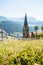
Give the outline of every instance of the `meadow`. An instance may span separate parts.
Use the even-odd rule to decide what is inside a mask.
[[[8,40],[0,41],[0,65],[43,65],[43,39],[35,40],[21,40],[10,38],[6,39]]]

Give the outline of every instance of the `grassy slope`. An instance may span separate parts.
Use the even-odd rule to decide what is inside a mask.
[[[42,52],[43,48],[43,39],[37,40],[29,40],[31,41],[27,40],[16,40],[12,39],[8,38],[10,39],[4,41],[0,41],[0,65],[4,65],[4,64],[8,65],[8,64],[9,60],[11,61],[12,62],[11,60],[13,59],[11,58],[18,56],[18,54],[22,55],[24,49],[26,52],[26,54],[24,51],[24,55],[27,54],[27,49],[28,50],[32,52],[28,52],[34,57],[35,56],[35,52],[39,53],[40,52],[41,54],[41,51],[43,55],[43,50]],[[10,64],[9,65],[11,65],[11,64],[13,65],[13,63],[12,63]],[[27,55],[25,56],[27,59]],[[36,53],[36,55],[37,55],[37,54]],[[40,56],[39,55],[39,57],[40,57]],[[43,61],[43,60],[42,59],[42,61]],[[31,65],[31,64],[30,63],[30,65]]]

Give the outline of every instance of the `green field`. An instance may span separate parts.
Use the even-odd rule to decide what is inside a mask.
[[[0,42],[0,65],[38,65],[36,64],[40,65],[43,65],[43,39],[35,40],[21,40],[8,38],[7,40],[1,41]]]

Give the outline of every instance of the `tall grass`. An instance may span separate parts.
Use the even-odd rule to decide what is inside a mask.
[[[0,65],[35,65],[36,64],[43,65],[43,39],[35,40],[29,40],[31,41],[27,40],[20,40],[8,38],[8,39],[4,41],[0,41]]]

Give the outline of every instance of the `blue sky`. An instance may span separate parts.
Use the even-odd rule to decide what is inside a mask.
[[[34,17],[39,20],[43,20],[43,0],[0,0],[0,16],[10,17],[19,18],[24,16],[25,14],[26,11],[28,17]]]

